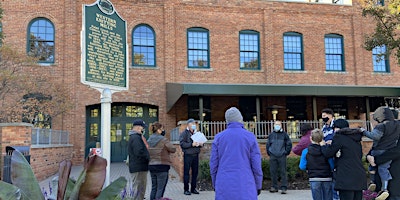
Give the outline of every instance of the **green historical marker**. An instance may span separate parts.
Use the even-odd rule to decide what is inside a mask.
[[[83,10],[82,50],[82,62],[81,79],[82,83],[89,85],[96,88],[107,88],[115,91],[128,90],[128,74],[126,40],[126,23],[118,14],[109,0],[97,0],[94,4],[88,5],[84,5]]]

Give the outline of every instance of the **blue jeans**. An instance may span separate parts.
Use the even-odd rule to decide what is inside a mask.
[[[150,200],[153,200],[162,198],[164,194],[166,185],[168,181],[168,172],[150,172],[152,183],[152,187],[150,195]]]
[[[328,181],[310,181],[310,185],[312,194],[313,200],[330,200],[333,198],[332,189],[332,182]]]

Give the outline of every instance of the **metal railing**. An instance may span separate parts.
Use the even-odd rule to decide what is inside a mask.
[[[272,133],[274,121],[265,121],[255,122],[251,121],[249,122],[244,122],[244,127],[248,130],[252,132],[256,135],[257,139],[266,139],[271,131]],[[317,128],[322,128],[323,124],[319,121],[314,121],[311,120],[307,121],[282,121],[282,129],[287,132],[289,136],[293,139],[301,137],[300,128],[301,124],[311,124],[312,127]],[[213,140],[215,135],[220,132],[226,129],[226,121],[204,121],[199,123],[199,128],[202,133],[206,136],[208,140]],[[350,128],[362,127],[370,131],[369,121],[361,120],[346,120],[350,123]],[[171,141],[179,141],[179,127],[175,127],[171,132]]]
[[[69,141],[69,132],[67,131],[57,130],[47,129],[33,128],[32,131],[32,135],[31,137],[32,141],[32,145],[61,145],[70,144]]]

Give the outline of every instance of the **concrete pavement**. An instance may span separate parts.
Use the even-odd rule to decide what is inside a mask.
[[[216,197],[214,191],[198,191],[201,193],[198,195],[194,194],[190,195],[183,195],[183,183],[179,179],[178,175],[175,170],[171,167],[169,180],[166,189],[164,196],[174,200],[212,200]],[[284,200],[308,200],[312,199],[310,190],[288,190],[287,194],[275,193],[269,193],[268,190],[263,190],[258,197],[259,200],[275,199]],[[119,176],[124,176],[128,181],[131,180],[129,171],[127,166],[123,163],[111,163],[111,168],[110,181],[115,181]],[[72,168],[70,177],[77,179],[79,175],[83,168],[83,166],[73,166]],[[40,186],[47,191],[49,191],[49,184],[51,181],[58,174],[56,174],[40,182]],[[148,179],[145,198],[149,199],[151,188],[151,184],[150,173]]]

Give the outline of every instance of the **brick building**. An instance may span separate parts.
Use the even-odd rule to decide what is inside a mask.
[[[129,90],[112,94],[111,143],[112,161],[122,161],[126,156],[126,136],[133,119],[139,117],[150,123],[157,120],[166,125],[167,130],[172,130],[179,121],[192,117],[200,120],[213,121],[224,121],[224,110],[231,106],[236,106],[242,111],[245,120],[272,120],[271,108],[275,105],[282,106],[276,119],[285,120],[318,120],[320,111],[326,107],[332,107],[334,111],[348,119],[366,119],[367,113],[384,104],[384,97],[397,97],[400,93],[395,82],[400,76],[395,58],[377,62],[372,58],[383,48],[378,48],[373,52],[363,50],[364,35],[374,28],[374,23],[363,17],[356,1],[343,0],[332,2],[326,0],[317,2],[302,1],[236,0],[227,1],[215,0],[111,0],[112,5],[121,17],[126,21],[129,76]],[[94,0],[39,0],[35,1],[17,0],[1,1],[4,12],[2,27],[6,43],[23,52],[31,51],[29,44],[36,42],[47,44],[52,51],[35,66],[29,67],[27,71],[51,77],[67,86],[70,98],[74,105],[73,110],[52,120],[52,129],[69,130],[74,148],[74,162],[82,162],[89,143],[100,139],[100,92],[81,83],[81,38],[83,5],[96,3]],[[43,40],[35,41],[28,35],[34,35]]]

